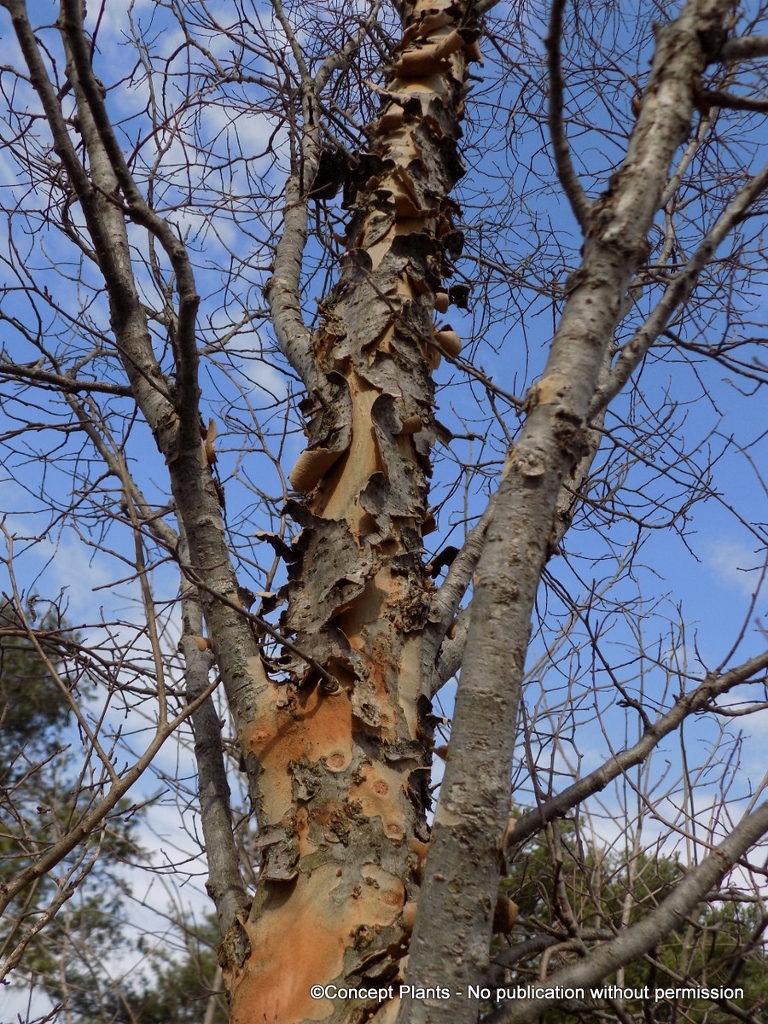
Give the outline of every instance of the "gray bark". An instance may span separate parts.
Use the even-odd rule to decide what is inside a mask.
[[[729,6],[721,0],[688,0],[678,19],[659,33],[652,71],[625,161],[615,175],[610,189],[590,211],[581,266],[568,284],[568,298],[542,379],[529,392],[527,418],[518,444],[511,449],[476,575],[471,622],[457,697],[453,728],[411,946],[407,980],[422,987],[440,976],[451,990],[467,991],[468,985],[478,985],[487,966],[495,892],[500,874],[500,848],[509,810],[508,796],[519,701],[533,605],[555,526],[557,503],[562,484],[588,449],[589,412],[620,316],[624,295],[647,250],[646,237],[663,195],[672,158],[691,128],[695,86],[710,59],[701,42],[720,30]],[[476,1021],[479,1000],[404,1001],[398,1024]]]
[[[197,769],[200,815],[209,872],[206,888],[215,905],[222,935],[226,934],[250,903],[243,881],[233,831],[229,785],[227,779],[221,736],[222,725],[212,697],[208,697],[192,715],[192,721]],[[202,649],[198,642],[203,634],[203,617],[199,594],[193,585],[185,581],[182,585],[182,606],[183,628],[181,651],[184,658],[187,699],[192,704],[209,686],[209,675],[214,663],[213,654],[208,650]]]

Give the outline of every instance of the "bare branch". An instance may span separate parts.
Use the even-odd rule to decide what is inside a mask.
[[[251,904],[243,880],[234,839],[229,785],[227,780],[221,736],[222,726],[211,696],[198,705],[192,717],[197,767],[201,822],[208,856],[209,877],[206,889],[216,905],[221,934],[225,935],[237,918]],[[203,615],[198,593],[194,584],[182,579],[182,604],[183,632],[180,644],[185,663],[187,699],[192,704],[209,688],[209,675],[215,659],[209,650],[201,650],[199,642],[203,632]],[[189,556],[183,539],[179,553],[183,561]]]
[[[198,444],[199,412],[198,358],[195,322],[199,302],[193,270],[185,246],[164,219],[151,210],[136,185],[115,135],[104,104],[102,93],[91,66],[91,54],[83,26],[81,0],[61,0],[61,29],[70,50],[75,88],[81,92],[104,152],[125,199],[129,216],[147,229],[159,240],[173,267],[179,300],[176,346],[179,428],[179,438],[182,448],[194,447]],[[91,136],[91,147],[95,146],[96,140]]]
[[[556,972],[546,978],[546,987],[585,988],[597,984],[622,966],[651,951],[663,937],[685,920],[710,889],[720,881],[745,852],[768,832],[768,802],[740,820],[729,835],[696,866],[690,868],[666,899],[639,922],[631,926],[609,942],[599,945],[581,962]],[[552,998],[533,998],[508,1003],[487,1017],[492,1024],[524,1024],[538,1019],[539,1015],[554,1003]]]
[[[16,364],[0,362],[0,376],[6,376],[13,379],[32,381],[48,385],[57,392],[73,394],[84,393],[108,394],[123,397],[132,397],[131,387],[98,381],[88,381],[54,373],[32,367],[20,366]]]
[[[612,757],[607,763],[580,779],[555,797],[549,799],[540,807],[524,814],[515,820],[505,837],[505,855],[511,859],[515,848],[549,822],[564,815],[590,795],[601,791],[613,780],[633,766],[641,763],[663,738],[678,729],[689,716],[711,708],[715,698],[746,682],[768,669],[768,653],[764,653],[722,674],[706,679],[695,689],[677,698],[672,708],[649,726],[636,744]],[[763,675],[756,682],[765,681]]]
[[[698,94],[700,103],[703,108],[711,107],[758,112],[768,112],[768,100],[736,95],[723,90],[702,90]]]
[[[751,36],[729,38],[723,45],[718,55],[717,59],[725,63],[733,63],[768,56],[768,35],[749,35]]]
[[[102,799],[77,821],[63,837],[51,845],[48,850],[15,877],[12,882],[0,884],[0,914],[4,911],[13,898],[34,881],[49,872],[96,830],[149,767],[168,738],[210,697],[221,681],[217,678],[180,713],[166,723],[156,734],[133,766],[122,773],[116,783]]]
[[[554,0],[551,9],[548,35],[545,41],[547,47],[549,75],[549,106],[548,121],[555,159],[559,178],[577,221],[585,235],[588,230],[592,206],[583,189],[574,168],[563,120],[564,98],[564,80],[561,61],[563,14],[568,0]]]
[[[758,198],[768,189],[768,165],[738,191],[726,209],[707,232],[698,248],[688,260],[682,270],[675,274],[650,316],[623,348],[607,380],[601,383],[590,407],[590,416],[596,415],[600,410],[604,410],[616,395],[621,391],[656,339],[666,328],[674,314],[689,297],[702,271],[710,261],[723,240],[745,217]]]

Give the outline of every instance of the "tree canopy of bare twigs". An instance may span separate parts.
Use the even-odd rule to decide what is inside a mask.
[[[129,4],[2,0],[0,204],[0,419],[3,576],[0,627],[4,737],[0,845],[1,979],[35,978],[35,952],[91,872],[114,857],[183,879],[203,872],[219,926],[218,975],[233,1024],[638,1021],[765,1021],[766,776],[760,741],[767,722],[765,388],[768,53],[765,6],[713,0],[655,3],[470,0],[311,0],[134,0]],[[138,804],[156,832],[178,810],[178,853],[126,839]],[[134,990],[110,983],[100,1020],[143,1019]],[[28,786],[51,786],[52,764],[66,764],[49,825]],[[19,689],[19,664],[33,665],[47,711]],[[56,731],[55,749],[34,742],[23,710]],[[56,1013],[84,1019],[64,985]],[[201,1022],[222,1011],[214,996],[200,1000]]]

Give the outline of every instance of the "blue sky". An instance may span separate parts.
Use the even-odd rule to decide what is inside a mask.
[[[554,644],[571,602],[595,591],[588,619],[620,681],[668,707],[679,684],[674,667],[684,664],[694,678],[728,658],[731,665],[765,648],[762,571],[766,563],[766,449],[763,393],[741,394],[732,369],[672,347],[646,362],[640,383],[618,399],[607,420],[609,437],[595,463],[593,493],[603,499],[600,509],[582,512],[549,570],[552,585],[542,588],[529,663],[532,669]],[[286,371],[263,315],[268,246],[287,158],[286,135],[267,88],[228,85],[220,105],[201,88],[198,104],[183,109],[184,61],[172,65],[179,77],[165,92],[157,91],[169,131],[153,137],[141,115],[153,96],[140,72],[126,78],[126,7],[107,3],[98,38],[97,70],[110,90],[109,103],[127,146],[141,142],[140,176],[160,154],[170,170],[155,192],[193,248],[201,294],[200,343],[208,348],[202,376],[204,417],[215,418],[228,517],[245,582],[261,590],[273,558],[252,534],[279,528],[284,491],[276,463],[287,476],[303,444],[296,405],[301,393]],[[506,30],[506,60],[486,42],[486,64],[468,100],[465,177],[458,190],[467,245],[454,280],[474,286],[468,312],[452,307],[445,317],[465,341],[464,357],[519,399],[540,373],[562,305],[562,284],[578,264],[580,239],[555,179],[543,124],[541,14],[532,4],[520,24]],[[108,622],[140,660],[148,656],[139,590],[124,561],[133,553],[130,530],[111,514],[116,491],[79,434],[31,431],[8,440],[0,473],[0,509],[17,541],[17,576],[24,591],[54,598],[62,591],[68,617],[93,644],[104,642]],[[584,627],[578,627],[526,683],[526,713],[540,712],[536,749],[544,784],[560,787],[636,736],[635,715],[619,707],[604,667],[592,657]],[[438,372],[438,417],[458,436],[449,449],[436,449],[432,500],[439,509],[438,532],[426,539],[429,553],[459,540],[478,515],[502,465],[506,443],[519,430],[519,412],[499,394],[492,409],[479,382],[445,361]],[[620,158],[632,120],[629,101],[648,70],[651,37],[648,18],[633,28],[634,5],[624,5],[621,24],[607,17],[577,44],[596,53],[599,85],[574,71],[576,35],[567,37],[568,109],[583,108],[570,133],[588,193],[600,195]],[[0,145],[0,195],[6,208],[23,199],[39,212],[11,236],[22,258],[3,270],[6,286],[17,289],[24,266],[34,267],[47,291],[33,300],[47,339],[57,335],[65,365],[88,350],[84,327],[106,329],[107,313],[98,278],[58,233],[40,223],[50,198],[43,184],[32,192],[18,180],[18,169]],[[711,344],[755,336],[739,355],[752,360],[761,350],[766,312],[764,263],[754,256],[762,226],[752,221],[743,227],[732,259],[705,283],[706,303],[686,309],[673,329],[686,342]],[[727,114],[719,130],[729,142],[694,159],[676,216],[675,245],[679,261],[690,254],[702,222],[710,222],[719,200],[768,155],[762,123],[754,115]],[[124,400],[100,398],[101,409],[114,415],[114,435],[140,485],[157,505],[167,500],[166,472],[146,427],[132,420]],[[747,733],[733,792],[741,798],[761,779],[768,711],[729,725]],[[7,385],[0,416],[0,431],[13,431],[18,415],[70,425],[71,411],[49,394],[30,413],[30,393]],[[166,624],[165,649],[170,659],[178,636],[176,571],[159,557],[151,579]],[[160,8],[143,0],[132,8],[151,33],[153,54],[172,54],[182,37]],[[308,320],[328,285],[331,256],[311,244],[304,295]],[[719,722],[700,717],[685,727],[691,767],[707,765]],[[650,788],[659,795],[680,773],[680,743],[670,739],[654,760]],[[594,809],[604,840],[613,841],[623,793],[612,789]],[[17,362],[34,362],[40,352],[6,321],[1,342]],[[130,234],[146,301],[157,305],[143,232]],[[617,340],[622,343],[661,293],[662,279],[650,280]],[[13,289],[3,295],[2,313],[34,329],[36,313]],[[708,766],[696,796],[705,828],[720,784]],[[161,772],[190,771],[189,751],[167,747],[157,764]],[[184,175],[189,153],[171,135],[180,127],[197,134],[202,153]],[[635,521],[612,515],[608,491],[620,481]],[[101,380],[119,380],[114,354],[105,352],[92,370]],[[686,508],[714,455],[709,497]],[[215,34],[204,39],[226,61],[233,45]],[[246,54],[251,72],[272,73],[266,56]],[[646,659],[633,654],[640,606]],[[241,324],[227,351],[216,349],[233,324]],[[702,190],[717,166],[726,185]],[[621,577],[609,595],[599,593],[620,565]],[[77,514],[66,515],[74,472]],[[171,816],[165,804],[152,821],[162,829]],[[665,224],[661,214],[653,243],[658,252]],[[42,510],[47,498],[63,508],[60,515]],[[155,778],[140,784],[140,794],[157,791]],[[570,686],[576,698],[568,712],[561,706]],[[556,726],[562,738],[559,748],[545,733]],[[643,823],[650,840],[664,824]],[[658,807],[674,814],[674,793]],[[449,715],[453,701],[447,687],[442,706]],[[517,804],[532,798],[523,782]],[[130,718],[130,727],[147,728],[147,720]],[[659,473],[666,467],[675,477],[672,486]],[[112,728],[125,712],[115,703]],[[285,43],[272,23],[275,47]]]

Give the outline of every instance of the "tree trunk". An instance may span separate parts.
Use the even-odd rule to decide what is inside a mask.
[[[689,0],[678,19],[660,33],[646,96],[624,163],[615,175],[610,190],[592,206],[580,192],[574,204],[586,233],[582,264],[569,282],[569,295],[541,379],[528,391],[526,420],[518,442],[511,447],[475,578],[469,637],[463,660],[450,746],[421,894],[431,913],[418,916],[412,940],[408,976],[415,986],[441,976],[451,993],[461,993],[464,999],[407,1000],[397,1024],[476,1022],[481,998],[469,998],[470,986],[480,987],[487,971],[494,904],[501,868],[500,852],[509,818],[509,789],[518,710],[532,614],[542,571],[559,537],[558,501],[563,484],[590,450],[590,408],[602,377],[609,373],[611,349],[629,283],[647,253],[647,235],[660,204],[671,159],[691,128],[694,88],[709,60],[702,41],[717,33],[728,7],[724,0]]]
[[[436,525],[428,506],[432,446],[443,433],[435,417],[433,374],[443,356],[457,357],[462,341],[439,316],[468,289],[447,287],[464,241],[452,190],[463,173],[458,143],[471,62],[479,59],[480,16],[494,0],[420,0],[402,5],[402,41],[389,52],[387,14],[377,8],[330,28],[326,10],[292,25],[279,0],[272,0],[274,23],[256,32],[243,11],[222,36],[236,45],[226,62],[205,49],[220,27],[206,5],[152,5],[152,18],[178,19],[186,43],[170,57],[137,29],[134,40],[147,81],[164,61],[165,91],[175,97],[176,58],[206,62],[181,111],[152,108],[145,128],[108,116],[129,76],[104,88],[93,70],[101,13],[88,34],[83,0],[61,0],[57,26],[31,25],[25,0],[0,0],[10,15],[27,68],[5,89],[15,133],[3,145],[23,167],[33,213],[18,199],[23,233],[55,227],[78,258],[59,267],[61,295],[53,298],[27,251],[2,256],[55,327],[30,330],[15,311],[14,287],[4,288],[4,324],[45,357],[30,363],[0,352],[0,370],[23,405],[27,385],[57,389],[66,418],[52,421],[72,466],[72,501],[62,518],[79,526],[82,494],[96,516],[83,530],[103,556],[124,558],[108,531],[125,529],[142,608],[134,646],[150,669],[138,688],[117,629],[112,670],[93,674],[105,687],[104,715],[92,729],[89,702],[77,720],[89,742],[80,781],[97,765],[101,774],[80,817],[0,889],[0,912],[101,828],[174,730],[191,719],[197,765],[199,819],[221,933],[220,963],[234,1024],[289,1024],[317,1020],[349,1024],[476,1024],[492,970],[489,952],[502,859],[648,756],[689,718],[724,712],[715,700],[765,677],[766,653],[724,671],[736,648],[691,691],[684,672],[673,705],[633,697],[616,672],[610,682],[641,721],[641,738],[559,792],[555,753],[546,793],[532,751],[530,789],[542,801],[510,826],[510,781],[531,621],[547,562],[562,540],[605,434],[605,412],[687,301],[726,236],[753,215],[768,186],[766,167],[740,186],[739,135],[714,182],[712,209],[723,209],[681,264],[692,224],[711,207],[682,197],[689,165],[709,137],[702,128],[668,177],[696,113],[717,103],[761,113],[765,102],[705,88],[714,63],[768,53],[766,38],[726,42],[727,0],[686,0],[678,18],[647,33],[652,70],[636,77],[626,154],[597,199],[585,194],[571,160],[563,112],[567,87],[559,58],[567,0],[553,0],[546,48],[549,118],[525,94],[534,77],[520,58],[520,111],[549,128],[554,168],[585,241],[579,259],[563,242],[556,260],[577,268],[562,286],[554,277],[541,299],[562,310],[542,374],[521,400],[464,361],[459,368],[482,385],[500,429],[491,429],[481,458],[455,476],[483,474],[514,435],[498,485],[438,590],[424,567],[424,536]],[[266,496],[268,520],[295,523],[296,537],[279,551],[288,569],[280,628],[247,612],[243,580],[275,579],[252,554],[250,506],[226,521],[214,450],[215,425],[201,414],[200,357],[238,359],[239,330],[262,319],[303,385],[306,447],[290,474],[291,500]],[[635,921],[636,893],[625,895],[618,934],[590,928],[591,915],[611,920],[594,891],[578,915],[562,912],[560,878],[548,898],[546,931],[516,944],[540,952],[560,944],[563,960],[499,961],[513,975],[589,985],[648,953],[701,903],[768,829],[768,809],[751,809],[653,909]],[[227,147],[242,110],[276,129],[265,150],[281,175],[287,135],[291,162],[278,234],[273,194],[227,190],[251,156],[243,146],[220,160],[203,124],[207,99],[218,94]],[[184,235],[199,196],[174,201],[175,145],[190,145],[189,177],[223,175],[213,197],[200,185],[210,229],[222,210],[254,213],[228,251],[234,261],[223,283]],[[319,205],[336,187],[325,178],[327,160],[343,172],[348,228],[335,286],[322,300],[314,333],[304,323],[307,290],[335,263],[334,244],[321,232],[338,214]],[[430,826],[434,693],[462,667],[439,803]],[[142,712],[155,697],[156,730],[130,767],[116,768],[122,725],[106,725],[117,699]],[[257,863],[246,863],[232,812],[227,759],[244,770],[257,826]],[[585,721],[571,696],[584,681],[602,727],[610,730],[616,695],[580,670],[562,699],[563,723]],[[179,650],[174,621],[149,576],[168,560],[181,571]],[[249,238],[272,258],[264,311],[248,295]],[[495,1021],[537,1021],[554,1000],[539,996],[495,1009]],[[164,465],[125,447],[137,416],[146,421]],[[56,674],[23,607],[23,589],[12,582],[12,602],[22,635]],[[54,900],[12,952],[7,971],[71,893],[61,881]],[[497,116],[509,97],[500,71],[488,121],[492,166],[501,144]],[[646,454],[642,431],[627,443],[627,462],[601,470],[606,488]],[[736,366],[730,347],[689,340],[681,329],[679,347]],[[222,342],[214,326],[232,291],[245,313]],[[13,427],[1,438],[23,480],[34,468]],[[87,438],[106,484],[70,446],[69,431]],[[232,427],[239,415],[233,377],[216,407]],[[591,596],[568,613],[583,620],[582,648],[591,645]],[[236,739],[221,737],[225,716],[211,696],[220,679]],[[286,494],[280,459],[292,422],[290,394],[274,463]],[[338,136],[369,142],[351,155],[323,148]],[[661,254],[647,255],[662,209],[667,220]],[[478,331],[473,341],[496,345],[495,311]],[[45,459],[37,499],[54,512]],[[138,480],[159,470],[168,480],[143,496]],[[378,115],[363,115],[369,86],[382,102]],[[495,35],[500,57],[513,65],[512,44]],[[737,238],[729,258],[735,267],[750,247]],[[261,75],[262,47],[272,54],[274,77]],[[464,522],[477,511],[467,482]],[[541,53],[531,43],[527,57],[538,75]],[[739,371],[761,381],[758,358]],[[498,414],[493,391],[504,395],[511,413]],[[309,24],[318,27],[308,46],[296,38]],[[269,662],[264,633],[284,655]],[[606,82],[595,56],[586,76]],[[35,213],[42,180],[52,197]],[[71,280],[84,290],[70,312]],[[30,417],[20,432],[32,436],[41,426]],[[509,245],[498,210],[490,220]],[[718,493],[707,478],[697,495]],[[513,280],[502,265],[495,283]],[[471,584],[471,604],[457,612]]]
[[[421,644],[433,586],[422,565],[431,448],[435,435],[431,373],[446,346],[456,352],[456,338],[433,328],[435,294],[460,249],[461,234],[453,224],[458,208],[448,195],[463,170],[457,151],[468,59],[474,57],[477,35],[469,5],[422,0],[407,11],[402,48],[387,80],[374,146],[350,166],[344,201],[352,213],[341,279],[322,306],[322,323],[313,338],[316,386],[307,403],[309,444],[292,471],[291,483],[308,497],[289,503],[289,513],[302,528],[291,553],[284,630],[334,677],[332,683],[297,659],[283,682],[264,685],[242,736],[247,768],[256,786],[263,863],[256,898],[225,971],[232,998],[232,1023],[363,1020],[382,1001],[377,995],[335,1003],[310,996],[311,986],[385,987],[395,979],[406,947],[407,903],[416,901],[421,851],[426,840],[432,732],[430,686],[422,670]]]

